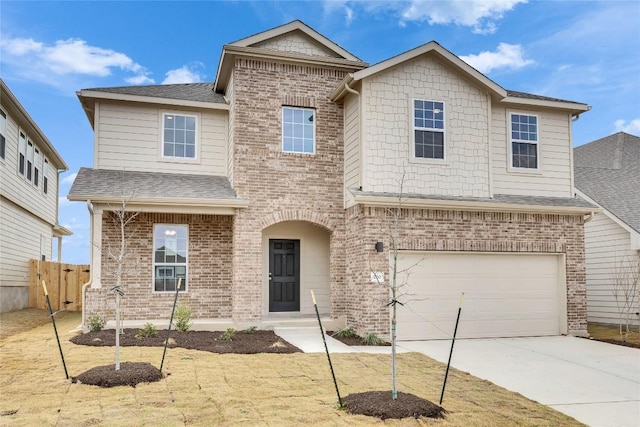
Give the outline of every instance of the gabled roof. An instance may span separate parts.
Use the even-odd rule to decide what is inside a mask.
[[[367,67],[368,63],[362,61],[354,55],[305,24],[300,19],[289,23],[239,40],[223,46],[213,91],[223,92],[227,86],[234,63],[235,57],[241,56],[259,59],[277,60],[294,63],[304,63],[335,68],[340,68],[350,71],[355,71]],[[267,42],[280,39],[288,35],[301,37],[327,54],[326,56],[300,53],[293,50],[272,49],[267,46]]]
[[[345,85],[367,78],[405,63],[423,55],[434,55],[445,62],[477,85],[483,87],[497,99],[504,103],[547,107],[570,110],[574,114],[579,114],[591,109],[587,104],[507,90],[496,83],[435,41],[431,41],[427,43],[361,70],[347,76],[340,86],[331,94],[331,99],[336,100],[341,98],[347,92]]]
[[[107,203],[117,203],[122,201],[123,197],[130,203],[139,205],[172,206],[183,206],[241,208],[247,206],[246,200],[237,197],[227,178],[222,176],[115,170],[102,169],[80,168],[67,197],[70,201],[87,201]]]
[[[637,233],[640,233],[640,138],[623,132],[614,134],[575,148],[574,155],[575,187]]]
[[[23,128],[45,154],[51,163],[56,169],[65,171],[69,169],[67,164],[51,142],[8,87],[2,78],[0,78],[0,98],[4,107],[10,110],[9,113],[22,129]]]
[[[213,83],[188,83],[182,84],[135,86],[109,87],[83,89],[76,93],[92,126],[94,119],[95,100],[100,99],[170,105],[228,110],[229,106],[223,95],[213,92]]]

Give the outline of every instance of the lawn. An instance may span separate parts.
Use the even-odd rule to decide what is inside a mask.
[[[159,382],[129,387],[104,388],[72,383],[65,378],[51,324],[42,324],[26,332],[14,333],[0,340],[0,425],[23,426],[143,426],[182,426],[242,425],[259,426],[302,425],[353,426],[379,424],[406,426],[576,426],[581,424],[563,414],[494,385],[456,370],[451,371],[443,405],[449,412],[444,420],[418,419],[389,420],[383,421],[349,414],[335,408],[336,397],[325,354],[259,354],[253,355],[219,354],[175,348],[168,351],[164,369],[166,377]],[[331,356],[342,395],[371,390],[390,390],[389,356],[357,353]],[[399,355],[399,389],[438,403],[445,366],[420,354],[408,353]],[[93,367],[113,363],[113,348],[77,346],[68,341],[71,335],[67,332],[79,325],[80,317],[78,313],[63,313],[58,323],[69,374],[75,376]],[[149,347],[123,347],[121,351],[122,361],[143,361],[159,366],[163,348]],[[3,314],[0,320],[5,326],[12,321],[9,314]]]
[[[612,341],[622,341],[619,331],[619,327],[614,325],[597,324],[589,323],[588,326],[588,330],[589,334],[593,339],[611,342]],[[640,333],[638,330],[638,326],[632,326],[630,330],[627,340],[628,343],[635,344],[635,346],[640,347]]]

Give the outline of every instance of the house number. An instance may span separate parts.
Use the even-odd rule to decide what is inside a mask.
[[[371,282],[376,283],[384,283],[384,273],[382,272],[371,272]]]

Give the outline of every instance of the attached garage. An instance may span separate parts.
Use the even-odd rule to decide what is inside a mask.
[[[403,306],[398,306],[398,320],[397,333],[400,340],[450,339],[453,334],[461,293],[464,292],[464,302],[457,334],[458,338],[478,338],[557,335],[566,333],[566,294],[564,256],[560,254],[401,252],[398,264],[399,277],[398,284],[405,283],[401,289]]]

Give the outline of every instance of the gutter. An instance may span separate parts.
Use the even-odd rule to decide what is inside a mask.
[[[172,198],[150,197],[148,198],[136,198],[128,201],[129,203],[138,205],[174,206],[185,207],[183,206],[200,207],[213,207],[236,208],[247,208],[249,205],[249,201],[245,199],[214,199]],[[122,203],[122,196],[103,196],[75,194],[73,195],[68,195],[67,199],[71,201],[84,201],[98,203]]]

